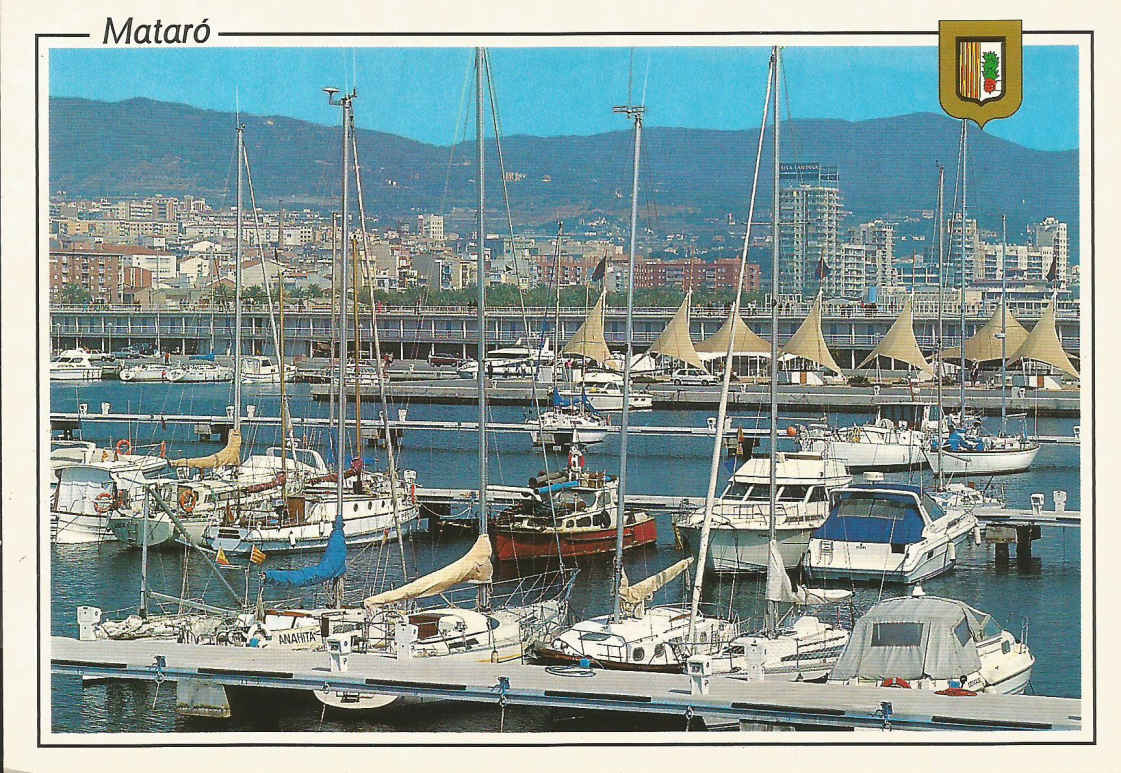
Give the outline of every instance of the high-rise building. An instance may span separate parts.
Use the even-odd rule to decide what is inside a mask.
[[[850,230],[849,241],[854,244],[863,244],[866,248],[866,260],[862,287],[857,290],[856,295],[860,295],[866,287],[875,286],[881,287],[894,285],[896,281],[894,265],[894,225],[881,220],[877,220],[867,223],[861,224]],[[841,294],[852,296],[851,292]]]
[[[947,229],[949,235],[948,250],[943,257],[943,283],[945,287],[959,287],[962,281],[962,271],[964,262],[964,280],[966,287],[984,276],[984,256],[981,250],[977,221],[971,218],[965,219],[965,242],[963,258],[961,218],[958,214],[949,218]],[[932,258],[937,262],[937,245],[934,243]]]
[[[779,294],[786,296],[813,297],[822,287],[820,272],[822,259],[827,267],[833,267],[839,260],[838,228],[841,202],[837,166],[814,163],[785,163],[780,165],[779,236],[780,257]],[[824,289],[831,290],[827,279]]]
[[[1053,217],[1049,217],[1040,223],[1031,227],[1034,233],[1036,247],[1052,247],[1053,260],[1057,261],[1057,286],[1065,288],[1068,283],[1067,279],[1069,259],[1069,244],[1067,224],[1059,221]],[[1045,276],[1050,269],[1050,263],[1044,267]]]
[[[430,243],[441,243],[445,241],[444,223],[444,219],[442,215],[430,214],[418,215],[418,227],[417,232],[421,239]]]

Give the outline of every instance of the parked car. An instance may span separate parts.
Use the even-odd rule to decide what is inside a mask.
[[[709,373],[699,368],[682,368],[674,371],[671,378],[673,385],[690,385],[694,386],[715,385],[717,381],[716,377]]]
[[[134,359],[140,357],[140,350],[135,346],[129,346],[113,353],[113,357],[117,359]]]

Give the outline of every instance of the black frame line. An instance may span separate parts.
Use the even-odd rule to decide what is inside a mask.
[[[770,747],[879,747],[887,741],[783,741],[760,744],[756,742],[696,741],[683,739],[663,742],[612,742],[578,741],[506,742],[402,742],[368,743],[304,740],[300,742],[244,742],[90,743],[86,744],[44,743],[42,727],[42,527],[36,517],[36,748],[69,749],[127,748],[286,748],[314,747],[335,748],[442,748],[679,747],[683,745],[703,747],[738,747],[764,745]],[[779,30],[775,31],[641,32],[628,31],[506,32],[217,32],[217,37],[407,38],[525,37],[542,38],[567,37],[695,37],[712,38],[778,36],[937,36],[937,30]],[[90,33],[35,33],[34,40],[35,216],[35,331],[36,481],[41,481],[42,422],[41,357],[41,298],[40,115],[40,39],[91,39]],[[1097,533],[1093,526],[1097,511],[1097,435],[1093,432],[1090,446],[1091,512],[1091,621],[1090,630],[1093,721],[1090,740],[936,741],[939,746],[1096,746],[1098,727]],[[1089,263],[1092,280],[1096,258],[1095,95],[1094,30],[1090,29],[1023,31],[1022,35],[1065,35],[1089,37],[1090,145],[1089,173],[1090,257]],[[1091,281],[1090,300],[1091,363],[1096,362],[1096,282]],[[1097,426],[1096,367],[1091,367],[1090,411],[1092,426]],[[891,746],[930,746],[935,742],[892,740]],[[36,514],[42,511],[41,485],[36,485]]]

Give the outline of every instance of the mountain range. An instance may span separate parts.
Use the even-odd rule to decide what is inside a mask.
[[[50,187],[73,196],[198,195],[218,205],[234,203],[234,114],[139,98],[114,103],[52,96],[50,100]],[[900,215],[934,207],[938,163],[945,165],[947,209],[955,199],[960,123],[941,114],[920,113],[854,122],[828,119],[803,119],[784,122],[781,151],[784,161],[815,161],[838,166],[844,208],[857,219]],[[629,206],[632,134],[625,123],[619,131],[586,136],[511,136],[502,138],[502,158],[515,224],[540,225],[561,218],[622,217]],[[641,186],[642,206],[665,226],[694,223],[732,213],[743,220],[759,130],[731,131],[645,126]],[[967,211],[985,227],[999,231],[1000,214],[1007,214],[1010,241],[1021,241],[1024,226],[1050,215],[1069,223],[1073,260],[1076,255],[1079,201],[1078,150],[1039,151],[997,138],[972,126],[968,139]],[[474,141],[439,147],[383,132],[358,130],[367,211],[386,217],[439,211],[463,220],[475,206]],[[333,207],[339,194],[340,128],[285,117],[241,115],[258,205]],[[504,220],[497,148],[492,137],[487,146],[488,209],[495,230]],[[759,213],[770,211],[770,141],[764,151]]]

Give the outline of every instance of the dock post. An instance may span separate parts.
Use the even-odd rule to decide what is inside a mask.
[[[1010,557],[1008,543],[997,543],[995,546],[995,559],[998,566],[1005,566],[1008,564]]]
[[[1037,525],[1024,525],[1016,527],[1017,541],[1017,562],[1030,561],[1032,553],[1032,541],[1041,537],[1041,528]]]

